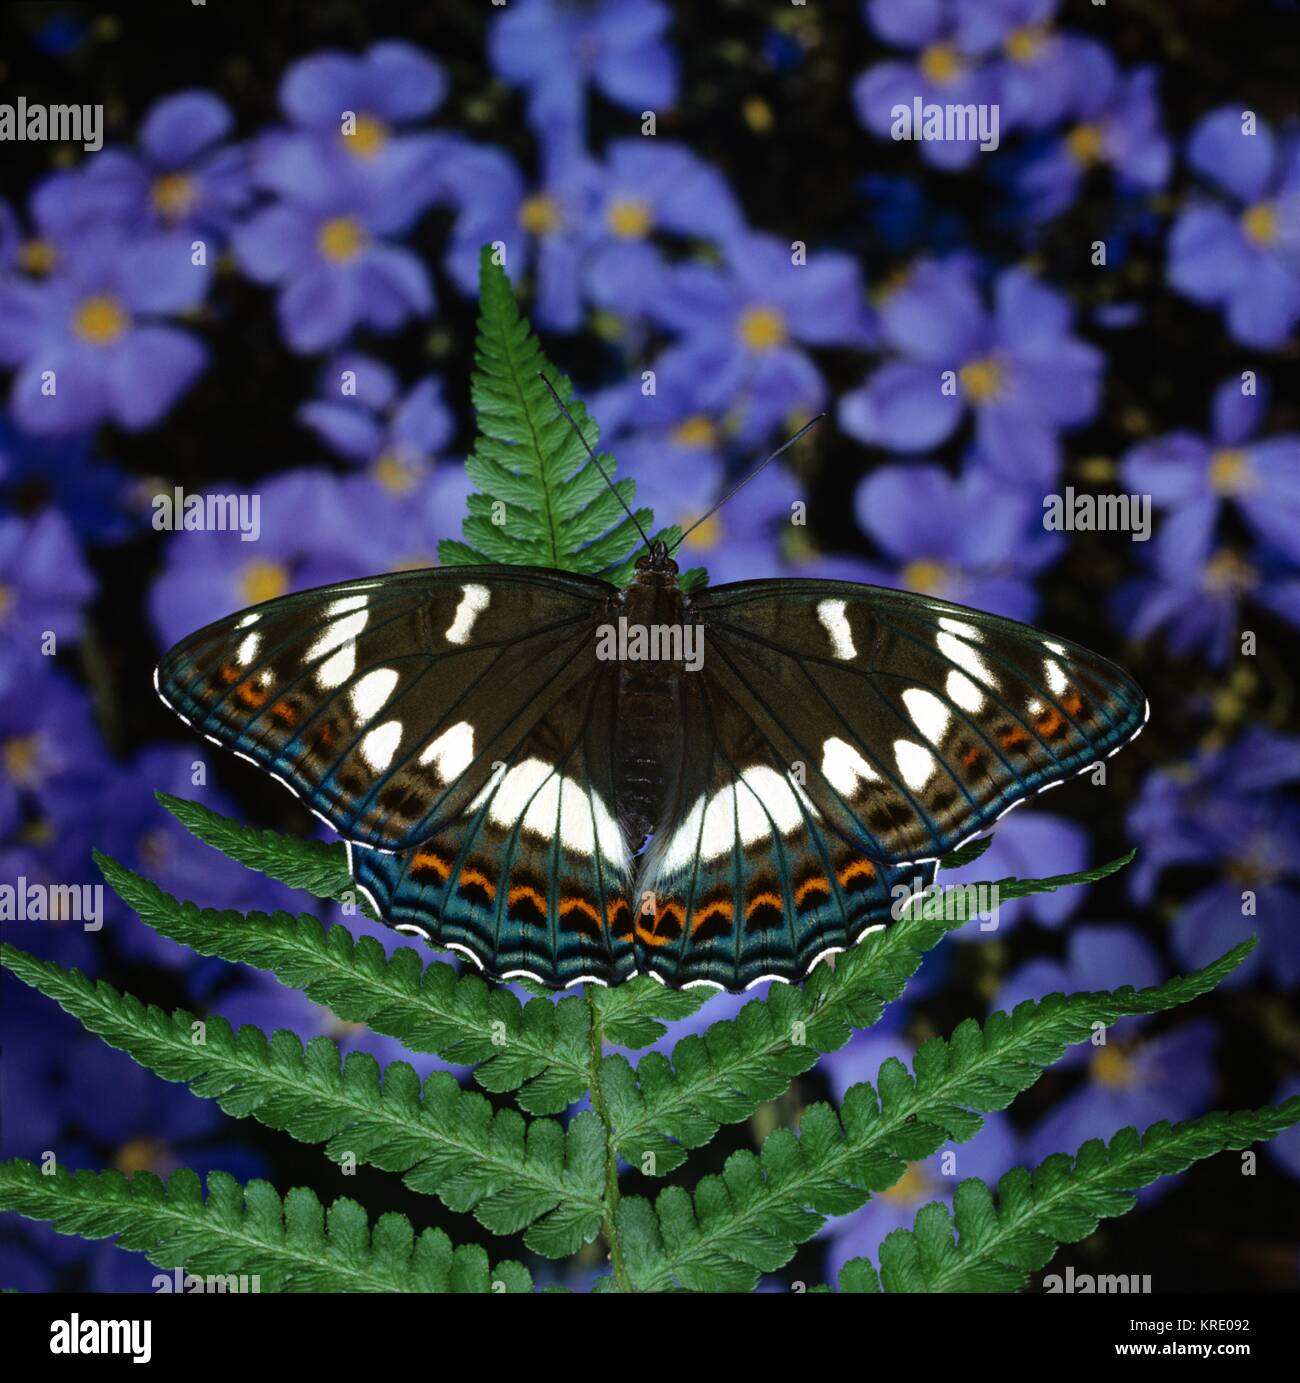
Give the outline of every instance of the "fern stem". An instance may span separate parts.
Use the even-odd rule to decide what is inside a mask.
[[[624,1259],[617,1227],[617,1214],[620,1196],[618,1178],[618,1155],[612,1124],[600,1079],[603,1056],[603,1037],[602,1016],[590,984],[584,987],[590,1016],[590,1091],[593,1110],[600,1120],[604,1133],[606,1153],[606,1190],[602,1205],[602,1230],[609,1247],[613,1279],[620,1291],[631,1292],[633,1288]]]

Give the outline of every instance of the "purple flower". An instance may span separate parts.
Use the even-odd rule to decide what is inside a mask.
[[[321,390],[324,397],[301,405],[296,416],[337,454],[352,461],[395,472],[393,482],[415,484],[428,469],[432,457],[446,444],[455,424],[442,399],[442,381],[431,375],[417,381],[403,397],[396,397],[396,381],[384,365],[367,357],[340,357],[321,373]]]
[[[918,52],[915,63],[893,60],[874,65],[856,80],[852,94],[860,123],[878,138],[891,138],[895,106],[904,106],[910,112],[917,97],[924,105],[999,106],[997,75],[982,59],[963,50],[960,40],[960,7],[947,0],[869,0],[866,10],[869,23],[880,37],[896,46]],[[942,169],[966,167],[979,153],[979,140],[924,140],[919,144],[920,158]]]
[[[1216,546],[1211,529],[1195,526],[1196,510],[1189,507],[1190,522],[1180,525],[1175,518],[1168,521],[1154,552],[1139,554],[1145,570],[1119,587],[1111,601],[1112,617],[1134,638],[1147,640],[1163,629],[1169,650],[1181,657],[1198,650],[1213,664],[1221,667],[1241,635],[1241,603],[1248,597],[1292,624],[1300,627],[1300,581],[1293,560],[1263,545],[1247,556],[1233,546]]]
[[[243,269],[257,282],[279,286],[278,312],[282,334],[293,350],[311,354],[338,346],[359,325],[390,333],[414,316],[428,316],[434,309],[433,288],[419,257],[391,240],[406,228],[412,210],[404,199],[391,197],[347,155],[303,137],[278,151],[273,170],[261,165],[258,176],[274,183],[282,199],[255,213],[233,232],[234,251]]]
[[[28,520],[12,516],[0,517],[0,685],[13,671],[27,677],[50,656],[42,645],[51,632],[57,642],[76,642],[81,635],[82,609],[96,593],[96,581],[82,558],[76,537],[66,519],[56,511],[47,510]]]
[[[861,563],[852,579],[914,591],[1022,620],[1031,620],[1039,602],[1031,579],[1061,554],[1060,535],[1042,530],[1040,506],[1024,492],[1009,488],[984,467],[968,466],[958,479],[934,464],[916,463],[881,467],[863,480],[857,488],[854,506],[859,523],[890,561],[890,566]],[[808,568],[808,575],[830,576],[823,563]]]
[[[1269,396],[1267,382],[1260,379],[1258,395],[1243,395],[1241,380],[1232,376],[1219,386],[1213,398],[1211,438],[1207,440],[1188,432],[1173,433],[1132,449],[1123,461],[1122,482],[1130,491],[1151,494],[1154,503],[1170,510],[1156,541],[1163,560],[1174,566],[1202,551],[1216,526],[1223,500],[1232,499],[1258,536],[1300,564],[1300,434],[1286,434],[1251,443],[1267,415]]]
[[[1169,235],[1168,282],[1197,303],[1223,308],[1232,337],[1246,346],[1276,350],[1290,338],[1300,317],[1300,143],[1293,134],[1278,140],[1262,121],[1248,134],[1243,127],[1247,112],[1224,106],[1204,116],[1193,130],[1186,149],[1188,164],[1229,201],[1229,205],[1200,198],[1180,213]]]
[[[1075,203],[1090,173],[1101,166],[1109,169],[1117,190],[1123,193],[1151,193],[1165,187],[1173,158],[1170,143],[1165,135],[1157,92],[1158,76],[1152,68],[1140,68],[1121,74],[1105,47],[1081,40],[1073,45],[1070,57],[1075,80],[1071,113],[1077,121],[1065,135],[1052,138],[1040,151],[1030,156],[1016,174],[1016,187],[1024,202],[1025,215],[1033,222],[1056,217]]]
[[[67,520],[81,539],[94,545],[121,542],[139,525],[141,515],[132,503],[131,484],[123,471],[93,454],[89,435],[46,438],[33,437],[14,427],[6,415],[0,414],[0,499],[29,508],[48,504]]]
[[[242,147],[223,145],[235,122],[227,105],[210,92],[195,89],[179,92],[155,103],[144,118],[139,133],[140,154],[110,148],[88,161],[84,171],[85,189],[105,198],[127,224],[153,230],[184,230],[187,234],[225,231],[252,196],[247,153]]]
[[[533,267],[536,281],[531,316],[541,326],[560,331],[575,331],[582,321],[582,272],[584,248],[595,215],[596,166],[566,139],[549,138],[541,140],[539,185],[531,192],[513,159],[495,147],[466,145],[448,155],[440,177],[457,215],[445,261],[448,272],[466,294],[477,295],[479,251],[486,242],[504,251],[503,268],[515,280]]]
[[[1140,844],[1138,865],[1129,882],[1134,899],[1145,904],[1154,896],[1157,879],[1168,868],[1217,868],[1220,877],[1183,902],[1174,920],[1173,944],[1180,961],[1189,967],[1202,967],[1247,937],[1257,933],[1260,945],[1223,983],[1235,987],[1264,972],[1273,975],[1283,988],[1300,983],[1300,937],[1294,925],[1300,896],[1295,880],[1300,868],[1300,812],[1278,790],[1300,778],[1300,740],[1279,736],[1255,726],[1229,746],[1201,751],[1188,765],[1150,774],[1128,818],[1130,835]]]
[[[843,396],[838,410],[841,427],[862,441],[906,451],[925,451],[952,436],[969,408],[975,413],[975,432],[981,454],[1006,478],[1024,486],[1050,486],[1062,466],[1059,431],[1088,421],[1097,409],[1103,358],[1100,352],[1071,334],[1071,310],[1066,298],[1022,269],[1007,269],[996,279],[993,314],[985,312],[970,265],[956,261],[919,263],[880,308],[880,327],[885,340],[905,358],[879,366],[862,387]]]
[[[599,180],[600,194],[593,221],[593,243],[587,254],[586,278],[591,298],[601,306],[619,313],[640,314],[649,310],[657,293],[664,265],[663,256],[650,237],[656,232],[720,242],[744,232],[741,213],[723,175],[682,145],[641,138],[612,142]]]
[[[725,269],[688,264],[666,271],[651,313],[659,323],[684,336],[658,359],[658,374],[689,390],[693,408],[719,416],[733,410],[739,415],[738,440],[752,445],[793,412],[815,410],[825,398],[825,381],[804,346],[864,345],[870,342],[870,327],[857,262],[847,254],[820,252],[806,257],[771,236],[747,233],[729,244]]]
[[[208,267],[192,263],[190,237],[184,234],[128,235],[118,227],[89,228],[60,248],[54,270],[46,279],[0,279],[0,364],[16,367],[10,405],[18,425],[36,434],[64,434],[89,429],[106,418],[133,432],[153,425],[165,414],[205,367],[207,351],[191,334],[160,322],[160,317],[192,311],[202,303],[208,284]]]
[[[1164,977],[1164,969],[1153,947],[1134,929],[1124,924],[1094,924],[1069,930],[1065,962],[1040,957],[1026,962],[1004,979],[992,1007],[1009,1013],[1024,1000],[1040,1000],[1050,994],[1107,991],[1130,985],[1138,989],[1156,986]],[[1103,1048],[1084,1042],[1069,1047],[1053,1070],[1077,1066],[1096,1059]],[[1137,1016],[1121,1019],[1105,1031],[1106,1041],[1132,1041],[1146,1018]]]
[[[677,60],[663,34],[671,19],[669,8],[658,0],[597,0],[577,6],[564,0],[518,0],[500,12],[489,34],[489,54],[493,69],[509,83],[528,89],[530,116],[536,128],[550,130],[561,127],[577,131],[585,124],[586,83],[592,82],[605,98],[624,109],[662,114],[676,101],[678,85]]]
[[[1217,1038],[1213,1023],[1201,1018],[1150,1039],[1129,1043],[1109,1034],[1106,1045],[1092,1048],[1084,1082],[1062,1100],[1029,1133],[1027,1143],[1032,1163],[1037,1163],[1056,1153],[1075,1154],[1083,1143],[1094,1138],[1109,1141],[1121,1128],[1134,1127],[1141,1131],[1162,1120],[1175,1122],[1196,1116],[1212,1106],[1216,1085],[1212,1056]],[[1142,1200],[1155,1199],[1173,1184],[1166,1176],[1142,1193]]]
[[[1089,867],[1092,853],[1087,830],[1074,821],[1050,813],[1026,808],[1011,813],[999,824],[993,843],[978,860],[960,869],[943,872],[940,884],[972,884],[1010,878],[1028,879],[1080,872]],[[1086,884],[1000,903],[996,928],[982,929],[978,923],[968,923],[958,934],[962,941],[1001,938],[1024,916],[1045,927],[1058,928],[1081,906],[1087,891]]]

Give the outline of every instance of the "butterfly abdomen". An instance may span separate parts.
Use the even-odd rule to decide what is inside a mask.
[[[633,851],[660,826],[667,806],[673,800],[677,784],[674,766],[680,763],[679,743],[682,719],[682,679],[687,673],[682,659],[621,657],[618,681],[618,723],[621,731],[615,749],[615,774],[620,824]],[[690,617],[673,573],[640,571],[619,602],[619,613],[627,630],[683,630]],[[663,640],[662,647],[671,648],[671,640]],[[626,648],[637,647],[628,638]]]

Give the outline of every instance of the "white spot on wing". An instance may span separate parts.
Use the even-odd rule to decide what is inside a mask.
[[[360,752],[372,769],[380,773],[389,766],[401,739],[402,731],[402,723],[398,720],[391,720],[365,734],[360,744]]]
[[[941,700],[930,691],[919,688],[909,688],[902,693],[902,699],[915,724],[925,738],[935,745],[941,742],[951,719],[951,713]]]
[[[241,666],[245,666],[254,660],[261,642],[261,635],[257,633],[250,633],[239,644],[236,654],[236,662]]]
[[[830,737],[823,744],[822,774],[841,795],[851,799],[857,794],[859,781],[878,781],[880,776],[854,747],[838,737]]]
[[[940,632],[936,636],[936,643],[941,653],[970,676],[989,685],[996,687],[998,683],[988,666],[976,651],[967,643],[952,634]]]
[[[895,756],[901,776],[908,787],[914,790],[922,789],[935,770],[935,759],[931,752],[923,746],[914,742],[900,739],[894,742]]]
[[[1069,679],[1059,663],[1050,658],[1043,661],[1044,672],[1050,691],[1056,695],[1061,695],[1068,689]]]
[[[368,721],[378,714],[388,700],[399,678],[397,669],[381,668],[365,674],[353,687],[350,694],[353,707],[359,721]]]
[[[461,775],[472,761],[474,737],[472,725],[465,720],[452,726],[426,747],[419,757],[418,762],[421,766],[434,765],[442,783],[450,783]]]
[[[329,625],[306,652],[305,661],[310,663],[329,654],[338,648],[353,641],[364,629],[368,621],[368,612],[361,610],[345,615]]]
[[[248,627],[257,622],[261,616],[259,611],[250,611],[241,618],[237,623],[235,627],[238,629],[243,629]]]
[[[973,625],[945,616],[939,616],[938,621],[941,628],[951,633],[956,634],[973,641],[979,641],[982,636],[980,631]]]
[[[950,699],[963,710],[973,713],[980,711],[984,704],[984,697],[976,685],[963,673],[954,670],[949,672],[946,680],[945,689]]]
[[[318,666],[316,673],[316,681],[323,690],[332,690],[340,686],[354,674],[356,663],[356,646],[354,642],[349,642]]]
[[[837,599],[829,599],[818,602],[817,611],[818,619],[829,635],[834,656],[842,661],[857,657],[857,651],[853,641],[851,628],[846,616],[846,601]]]
[[[463,644],[467,642],[475,622],[480,613],[488,607],[491,598],[488,587],[478,584],[468,584],[462,587],[462,597],[451,624],[446,631],[445,636],[450,643]]]

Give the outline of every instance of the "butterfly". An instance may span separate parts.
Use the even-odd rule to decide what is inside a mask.
[[[793,981],[898,915],[900,900],[933,882],[939,859],[990,827],[1009,809],[1111,755],[1139,734],[1148,714],[1144,695],[1126,672],[1085,648],[1003,618],[921,595],[847,582],[796,578],[748,581],[684,593],[666,544],[653,543],[623,590],[598,578],[527,566],[477,566],[408,571],[286,595],[211,624],[173,647],[154,676],[160,697],[193,728],[272,774],[344,838],[353,881],[388,925],[464,955],[492,978],[530,977],[554,988],[650,973],[672,987],[706,984],[736,992],[768,979]]]

